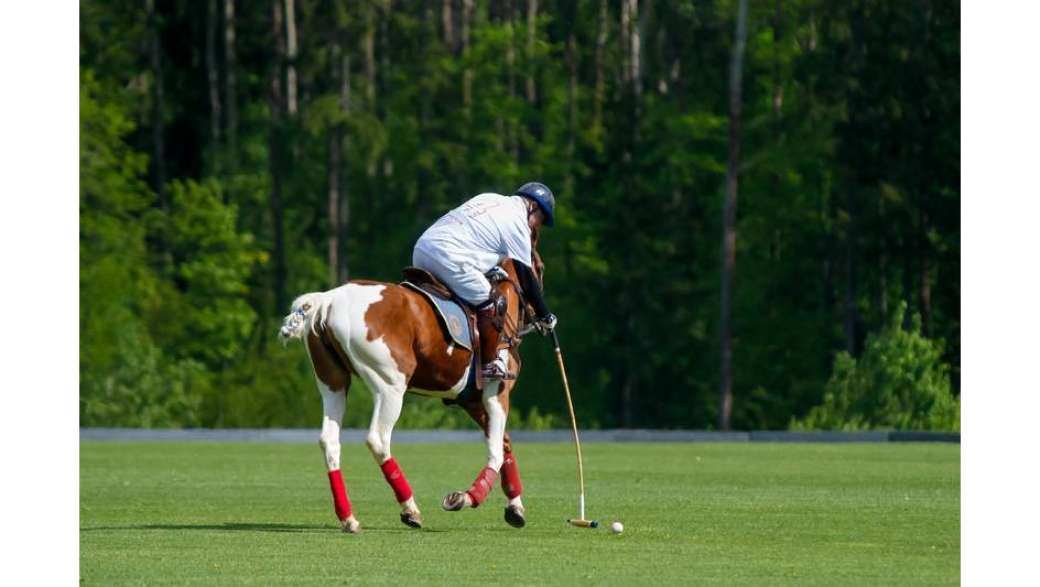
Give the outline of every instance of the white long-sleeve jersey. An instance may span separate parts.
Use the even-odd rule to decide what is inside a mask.
[[[531,235],[525,198],[518,196],[505,196],[493,193],[483,193],[472,198],[443,216],[421,235],[415,248],[427,254],[438,258],[444,263],[461,267],[468,265],[485,274],[506,257],[532,267]]]

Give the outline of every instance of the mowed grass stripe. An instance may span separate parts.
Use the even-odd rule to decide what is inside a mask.
[[[623,534],[566,527],[563,520],[577,514],[574,450],[570,444],[519,444],[517,454],[525,487],[528,527],[517,531],[502,521],[504,498],[498,488],[483,507],[458,513],[440,512],[439,501],[446,492],[467,487],[483,463],[485,450],[481,444],[401,444],[393,450],[409,478],[427,523],[423,532],[401,526],[392,494],[363,445],[343,446],[343,466],[350,495],[365,532],[355,537],[338,532],[319,449],[315,444],[85,443],[81,443],[81,578],[87,584],[299,584],[420,582],[466,584],[511,581],[521,584],[700,584],[704,583],[759,584],[957,584],[960,578],[959,444],[591,444],[585,447],[587,513],[605,524],[620,519],[627,527]]]

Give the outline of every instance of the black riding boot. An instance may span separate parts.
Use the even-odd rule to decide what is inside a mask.
[[[480,339],[480,359],[482,364],[481,377],[487,380],[504,379],[510,376],[496,360],[498,352],[498,345],[503,324],[505,299],[493,288],[489,300],[477,308],[477,323]]]

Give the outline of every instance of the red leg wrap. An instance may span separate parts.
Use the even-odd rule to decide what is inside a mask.
[[[395,459],[391,457],[380,466],[386,480],[393,490],[396,498],[399,503],[403,503],[413,496],[412,490]]]
[[[467,491],[473,502],[473,507],[480,505],[486,498],[494,484],[498,476],[497,472],[489,467],[485,467],[480,473],[469,490]]]
[[[339,520],[343,521],[350,517],[352,513],[352,508],[346,490],[341,471],[339,469],[328,472],[329,480],[334,502],[334,506],[335,512]]]
[[[515,457],[512,452],[505,452],[504,459],[500,472],[502,489],[506,496],[511,499],[522,495],[523,487],[520,478]]]

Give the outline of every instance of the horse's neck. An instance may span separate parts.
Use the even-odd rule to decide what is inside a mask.
[[[520,294],[521,290],[519,284],[517,272],[515,266],[516,261],[509,259],[505,259],[500,265],[508,276],[508,279],[503,279],[493,286],[508,300],[507,311],[508,321],[518,325],[523,310],[521,306],[525,303]]]
[[[506,258],[500,265],[507,274],[510,280],[517,282],[518,277],[517,272],[515,266],[516,261],[509,258]]]

